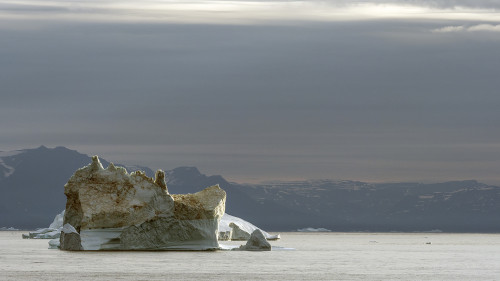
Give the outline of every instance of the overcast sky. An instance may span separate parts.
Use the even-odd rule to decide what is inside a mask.
[[[435,181],[473,179],[500,185],[500,1],[487,0],[443,1],[220,1],[42,0],[12,1],[0,0],[0,151],[60,145],[91,155],[97,154],[111,161],[167,169],[183,166],[196,166],[205,174],[218,174],[237,182],[322,178],[373,181]]]

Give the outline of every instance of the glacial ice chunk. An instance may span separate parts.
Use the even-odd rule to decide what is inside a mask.
[[[22,234],[23,239],[52,239],[59,238],[63,225],[63,219],[65,211],[64,210],[59,214],[57,214],[53,221],[48,228],[40,228],[34,231],[27,234]]]
[[[324,228],[315,228],[307,227],[309,228],[305,228],[297,229],[298,232],[331,232],[331,230]]]
[[[69,236],[61,234],[60,249],[77,249],[72,245],[66,245],[66,241],[74,243],[80,239],[80,245],[83,250],[198,250],[219,249],[219,244],[217,239],[219,222],[225,210],[226,193],[218,185],[212,186],[193,194],[169,194],[164,178],[165,174],[161,171],[156,172],[156,179],[149,178],[144,173],[139,171],[128,174],[124,168],[116,167],[111,163],[107,169],[103,168],[97,156],[93,156],[91,164],[76,171],[65,186],[65,194],[67,198],[66,211],[64,218],[64,225],[71,224],[79,236]]]
[[[272,248],[270,244],[265,237],[263,233],[260,229],[255,229],[252,233],[249,239],[246,244],[247,245],[242,245],[237,249],[239,250],[254,251],[271,251]]]

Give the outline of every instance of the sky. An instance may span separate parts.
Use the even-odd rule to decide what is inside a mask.
[[[375,1],[263,1],[257,1],[75,0],[0,0],[0,151],[26,148],[64,146],[89,155],[98,155],[112,162],[166,169],[182,166],[196,166],[205,174],[219,174],[232,181],[241,182],[312,179],[348,179],[375,182],[417,181],[426,182],[469,179],[500,185],[500,0]]]

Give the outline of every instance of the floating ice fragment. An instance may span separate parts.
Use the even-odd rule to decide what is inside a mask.
[[[312,228],[311,227],[307,228],[297,229],[298,232],[331,232],[331,230],[323,228]]]

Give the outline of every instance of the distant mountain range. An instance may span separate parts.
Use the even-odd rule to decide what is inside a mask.
[[[397,183],[375,184],[353,181],[314,180],[310,181],[280,182],[248,185],[228,182],[220,175],[206,176],[194,167],[181,167],[165,171],[169,193],[192,193],[214,184],[219,184],[227,193],[226,212],[245,219],[264,229],[272,231],[288,231],[306,227],[325,228],[335,231],[424,231],[473,232],[500,232],[500,187],[483,184],[476,181],[461,181],[432,184],[412,183]],[[0,227],[12,227],[26,229],[48,226],[56,214],[65,209],[64,185],[75,170],[92,162],[89,156],[63,147],[49,148],[42,146],[35,149],[29,149],[7,152],[0,152]],[[153,176],[154,172],[147,167],[133,166],[125,166],[129,172],[139,169],[145,171],[147,175]],[[110,163],[104,159],[100,159],[105,167]]]

